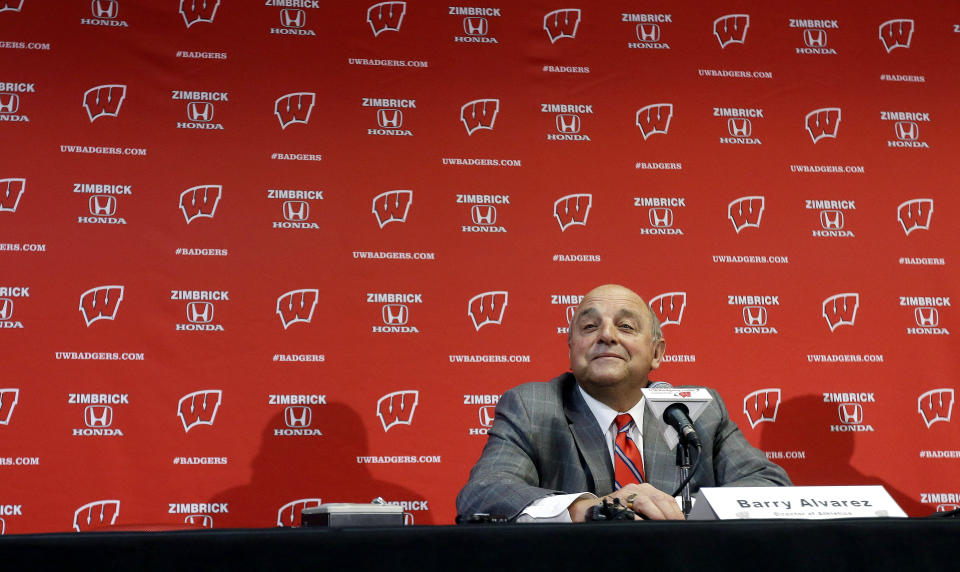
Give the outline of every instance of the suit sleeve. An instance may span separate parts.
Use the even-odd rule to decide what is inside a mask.
[[[764,453],[750,444],[736,424],[730,419],[729,414],[717,391],[711,390],[720,410],[721,418],[714,437],[713,448],[713,460],[716,483],[720,486],[791,486],[792,484],[785,470],[767,459]]]
[[[532,421],[523,402],[514,389],[504,393],[496,408],[494,423],[488,434],[488,439],[480,458],[471,471],[468,482],[460,492],[456,500],[458,514],[462,516],[484,513],[515,519],[524,508],[537,499],[563,492],[538,487],[540,482],[538,453],[531,440]]]

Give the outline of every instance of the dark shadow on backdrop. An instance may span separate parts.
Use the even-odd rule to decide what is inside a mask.
[[[830,425],[841,425],[838,413],[838,404],[824,402],[821,394],[797,397],[781,403],[776,422],[764,424],[759,447],[765,451],[806,451],[805,459],[775,459],[786,470],[795,485],[882,485],[909,516],[926,516],[932,512],[931,508],[918,502],[879,476],[866,475],[850,464],[857,440],[856,432],[830,432]],[[884,448],[869,453],[879,456],[886,455]],[[897,471],[896,464],[890,463],[890,472]]]
[[[270,418],[262,433],[260,448],[252,463],[251,481],[247,484],[228,489],[213,496],[211,502],[229,502],[229,515],[214,515],[216,528],[235,527],[276,527],[279,508],[290,501],[306,498],[320,498],[324,502],[353,502],[366,503],[379,496],[387,500],[424,500],[423,495],[392,483],[375,479],[366,465],[357,463],[357,456],[368,455],[367,436],[359,415],[344,403],[331,403],[312,407],[313,416],[311,426],[322,431],[323,436],[274,436],[274,430],[287,428],[283,409]],[[416,512],[415,524],[432,524],[433,520],[429,512]]]

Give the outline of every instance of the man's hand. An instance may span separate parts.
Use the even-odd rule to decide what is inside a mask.
[[[572,522],[585,522],[588,509],[592,506],[601,505],[604,499],[612,503],[614,499],[620,499],[621,505],[631,508],[638,515],[638,520],[642,518],[653,520],[681,520],[685,518],[675,499],[647,483],[641,484],[630,484],[604,497],[579,499],[569,506],[569,510]]]

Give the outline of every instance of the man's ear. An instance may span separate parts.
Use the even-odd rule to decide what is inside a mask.
[[[653,358],[651,362],[651,370],[654,370],[658,368],[660,364],[665,353],[665,340],[662,338],[654,342],[654,351]]]

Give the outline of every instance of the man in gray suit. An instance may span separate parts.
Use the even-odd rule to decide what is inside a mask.
[[[637,294],[619,285],[603,285],[586,294],[571,321],[568,341],[571,371],[545,383],[527,383],[505,392],[497,405],[495,419],[483,451],[456,501],[459,516],[481,513],[506,516],[521,521],[583,522],[590,507],[616,498],[647,519],[684,519],[675,500],[666,491],[673,492],[680,484],[675,450],[669,449],[653,415],[643,413],[642,388],[647,387],[649,373],[660,365],[666,347],[655,314]],[[709,486],[786,486],[792,484],[783,469],[767,460],[765,454],[750,445],[731,418],[718,394],[710,389],[713,399],[694,424],[703,446],[701,464],[691,482],[691,492]],[[612,422],[618,413],[629,413],[636,422],[630,429],[632,440],[641,446],[644,483],[614,488],[614,455],[617,426]]]

